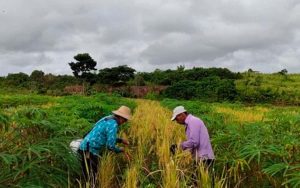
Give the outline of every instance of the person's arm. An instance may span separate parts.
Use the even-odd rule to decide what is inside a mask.
[[[123,138],[117,138],[116,142],[119,143],[121,143],[125,145],[129,145],[129,141],[127,139]]]
[[[117,153],[123,152],[122,151],[122,149],[116,146],[117,136],[117,125],[113,125],[109,127],[108,130],[107,137],[108,135],[107,143],[107,147],[108,149],[113,151]]]
[[[197,124],[198,123],[194,121],[190,123],[187,128],[189,132],[189,134],[187,140],[181,143],[181,148],[184,150],[188,149],[192,149],[198,147],[200,139],[200,130],[201,126]]]

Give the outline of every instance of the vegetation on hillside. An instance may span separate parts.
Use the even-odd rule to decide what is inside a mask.
[[[29,75],[22,73],[9,74],[5,77],[0,77],[0,92],[15,92],[21,90],[33,93],[44,94],[55,96],[60,96],[67,95],[71,93],[94,94],[98,92],[114,92],[126,97],[130,97],[141,96],[131,87],[142,86],[147,87],[160,86],[167,89],[148,95],[154,95],[158,98],[191,99],[196,99],[209,102],[218,101],[239,101],[245,103],[269,103],[279,105],[296,105],[300,104],[300,74],[289,74],[285,69],[277,73],[267,74],[256,72],[250,69],[246,72],[242,73],[235,73],[225,68],[205,68],[195,67],[191,69],[187,69],[183,66],[179,66],[176,70],[161,70],[157,69],[152,72],[137,72],[132,68],[125,65],[97,70],[95,68],[96,62],[87,54],[78,54],[75,58],[78,62],[71,62],[70,65],[74,73],[74,76],[45,74],[44,72],[35,70]],[[144,92],[142,87],[139,92]],[[91,61],[91,65],[85,65]],[[152,89],[145,89],[149,92]]]

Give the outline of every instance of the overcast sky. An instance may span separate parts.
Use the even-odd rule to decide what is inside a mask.
[[[5,76],[9,73],[22,72],[29,74],[34,70],[41,70],[46,73],[63,74],[72,74],[68,62],[74,61],[73,56],[79,53],[89,53],[97,63],[97,69],[122,65],[127,65],[134,68],[138,71],[152,71],[157,68],[162,69],[176,69],[178,65],[183,65],[187,68],[198,67],[226,67],[233,71],[245,71],[250,68],[263,72],[275,72],[286,68],[290,73],[295,72],[300,73],[300,0],[150,0],[146,1],[138,0],[50,0],[0,0],[0,76]]]

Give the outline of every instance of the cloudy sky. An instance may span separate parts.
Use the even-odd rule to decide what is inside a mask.
[[[300,0],[150,0],[146,1],[140,0],[62,0],[0,0],[0,76],[4,76],[9,73],[22,72],[29,74],[34,70],[41,70],[46,73],[63,74],[71,74],[68,62],[74,61],[73,56],[79,53],[88,53],[98,62],[97,69],[122,65],[127,65],[134,68],[138,71],[152,71],[157,68],[162,69],[176,69],[178,65],[183,65],[187,68],[198,67],[226,67],[233,71],[244,71],[250,68],[263,72],[272,72],[279,71],[285,68],[291,73],[296,72],[300,73]]]

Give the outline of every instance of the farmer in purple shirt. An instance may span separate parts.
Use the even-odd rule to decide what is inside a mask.
[[[182,142],[180,146],[184,150],[188,150],[191,152],[195,159],[197,163],[200,161],[202,162],[208,167],[212,165],[215,158],[212,148],[208,131],[202,120],[188,113],[183,106],[177,106],[173,111],[173,115],[171,121],[176,120],[177,123],[185,125],[185,131],[187,139],[186,141]]]

